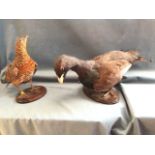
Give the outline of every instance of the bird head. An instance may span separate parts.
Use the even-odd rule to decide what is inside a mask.
[[[55,62],[55,66],[54,69],[58,79],[58,82],[61,84],[63,84],[64,79],[66,75],[66,74],[70,68],[67,61],[68,61],[68,60],[66,55],[62,55],[58,57]]]

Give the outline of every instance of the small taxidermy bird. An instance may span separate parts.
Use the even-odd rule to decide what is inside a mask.
[[[24,36],[26,37],[21,37],[16,40],[15,55],[13,62],[7,66],[6,70],[2,73],[1,80],[2,83],[12,84],[13,85],[19,90],[19,94],[21,95],[25,95],[25,93],[24,91],[20,89],[20,85],[24,83],[30,82],[32,89],[32,78],[35,73],[37,69],[37,64],[29,55],[26,48],[28,36]]]
[[[112,51],[105,53],[94,58],[90,60],[83,60],[67,55],[62,55],[57,58],[55,62],[55,71],[58,78],[59,83],[63,83],[63,81],[68,71],[71,70],[77,73],[79,78],[79,81],[83,84],[84,88],[83,90],[87,96],[98,102],[106,104],[113,104],[118,102],[119,100],[119,94],[117,90],[113,87],[117,84],[122,80],[123,76],[131,67],[135,62],[141,61],[145,61],[144,58],[139,55],[138,51],[128,51],[126,52],[122,51]]]

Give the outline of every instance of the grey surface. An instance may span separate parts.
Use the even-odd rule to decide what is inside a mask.
[[[34,82],[35,85],[44,85],[47,89],[47,94],[41,99],[31,103],[27,104],[19,104],[15,102],[15,97],[17,93],[16,88],[11,85],[9,87],[5,87],[5,85],[0,84],[0,134],[69,134],[129,134],[155,134],[155,119],[154,106],[155,108],[154,99],[154,95],[155,83],[149,84],[144,81],[140,81],[143,83],[121,83],[120,88],[122,88],[120,101],[119,103],[112,105],[106,105],[98,103],[92,100],[85,95],[82,90],[82,85],[78,83],[66,83],[63,85],[59,85],[58,83],[50,82]],[[133,71],[127,74],[128,78],[135,77],[133,78],[140,77],[146,78],[148,79],[155,75],[155,72],[147,71]],[[54,71],[52,72],[43,70],[36,73],[36,76],[55,77]],[[71,72],[69,74],[70,77],[74,77],[76,75]],[[28,87],[29,85],[22,85],[22,88]]]
[[[31,55],[39,64],[39,68],[43,69],[47,69],[52,67],[52,63],[57,56],[64,53],[69,54],[85,59],[89,59],[93,57],[106,51],[113,50],[122,50],[135,49],[140,51],[142,55],[149,59],[155,60],[155,56],[154,52],[155,46],[155,20],[135,20],[129,19],[123,20],[92,20],[69,20],[65,19],[61,20],[54,19],[44,20],[12,20],[0,20],[0,51],[2,59],[2,66],[4,67],[6,64],[6,53],[9,53],[8,56],[11,60],[14,53],[14,46],[16,37],[28,34],[30,38],[28,44],[28,48]],[[155,62],[145,64],[136,64],[134,68],[141,69],[154,69]]]
[[[132,118],[132,127],[131,134],[145,134],[151,135],[155,134],[155,115],[154,108],[155,110],[154,95],[155,85],[154,83],[150,84],[143,83],[135,84],[129,84],[125,83],[127,84],[121,84],[123,91],[124,94],[130,110]]]
[[[123,98],[121,95],[119,103],[111,105],[106,105],[95,102],[84,95],[81,84],[71,84],[66,83],[63,85],[59,85],[56,83],[45,83],[35,83],[35,85],[43,85],[47,88],[47,92],[46,96],[38,100],[28,104],[19,104],[15,102],[16,91],[14,87],[12,86],[5,88],[5,86],[0,84],[0,134],[43,134],[52,134],[75,135],[79,134],[83,135],[90,134],[88,135],[103,134],[127,134],[129,131],[130,118]]]

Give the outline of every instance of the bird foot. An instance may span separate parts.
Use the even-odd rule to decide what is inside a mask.
[[[99,102],[105,104],[114,104],[118,102],[120,97],[119,98],[119,94],[118,90],[117,90],[114,88],[113,88],[109,91],[105,93],[106,92],[96,92],[95,90],[86,88],[85,86],[84,89],[83,88],[85,94],[89,97],[97,102]]]

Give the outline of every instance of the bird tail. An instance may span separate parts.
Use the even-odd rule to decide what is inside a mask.
[[[131,61],[134,62],[140,61],[141,62],[151,62],[151,60],[148,60],[144,58],[144,57],[140,55],[138,51],[128,51],[128,52],[130,55]]]
[[[136,58],[134,62],[140,61],[139,62],[152,63],[154,61],[150,58],[151,59],[147,59],[141,56],[140,55],[137,59]]]
[[[28,37],[28,35],[24,36],[26,37],[21,37],[17,38],[16,43],[16,50],[15,50],[18,56],[18,53],[27,53],[27,49],[26,49]]]
[[[147,62],[149,60],[147,60],[143,57],[139,56],[135,61]]]

